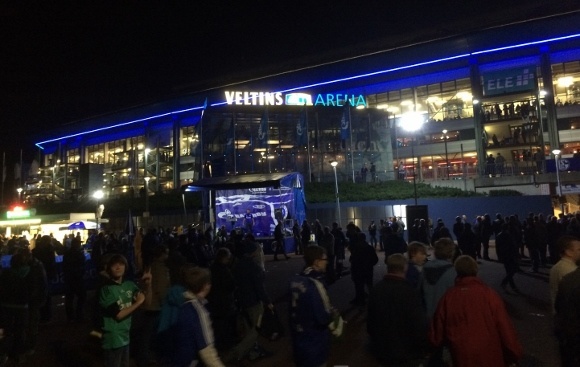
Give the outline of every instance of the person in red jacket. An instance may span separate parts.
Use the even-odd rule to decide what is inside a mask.
[[[476,261],[470,256],[462,255],[455,262],[455,267],[457,274],[456,284],[446,292],[439,302],[429,330],[429,340],[435,347],[447,346],[450,350],[454,365],[464,367],[490,367],[509,366],[519,361],[523,354],[523,349],[517,338],[516,332],[499,295],[477,277],[478,266]]]

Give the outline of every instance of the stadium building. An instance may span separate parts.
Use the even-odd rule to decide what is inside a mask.
[[[147,194],[170,191],[202,178],[255,173],[300,172],[308,181],[335,182],[331,161],[337,161],[338,181],[364,182],[394,180],[413,180],[477,191],[508,188],[528,194],[560,195],[568,199],[568,211],[577,209],[574,198],[579,194],[580,148],[580,12],[565,14],[489,28],[466,34],[403,44],[387,49],[381,48],[356,56],[264,76],[257,74],[249,80],[107,114],[48,131],[36,144],[39,149],[39,167],[23,186],[22,199],[28,202],[72,200],[103,189],[106,197]]]

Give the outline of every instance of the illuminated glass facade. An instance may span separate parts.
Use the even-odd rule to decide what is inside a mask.
[[[54,133],[37,144],[42,154],[38,176],[30,178],[27,185],[28,200],[66,199],[73,194],[88,195],[81,165],[102,165],[102,177],[97,178],[108,196],[149,194],[173,190],[190,181],[206,177],[251,173],[300,171],[308,180],[332,182],[334,178],[329,161],[337,160],[339,180],[361,182],[417,178],[423,180],[466,180],[542,173],[553,149],[560,148],[564,157],[580,152],[580,50],[579,15],[572,14],[486,30],[479,33],[403,47],[281,74],[231,86],[118,113],[70,126],[66,133]],[[402,128],[402,122],[408,114],[421,116],[424,123],[418,132],[411,133]],[[489,155],[503,157],[505,163],[489,166]]]

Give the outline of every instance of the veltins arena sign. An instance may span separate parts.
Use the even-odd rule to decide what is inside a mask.
[[[273,106],[287,105],[304,106],[336,106],[340,107],[349,104],[354,107],[362,106],[365,107],[367,106],[364,95],[359,95],[343,93],[332,93],[312,95],[307,93],[294,93],[270,92],[236,91],[225,91],[226,104],[231,105]]]

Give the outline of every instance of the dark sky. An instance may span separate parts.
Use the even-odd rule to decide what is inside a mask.
[[[330,55],[329,50],[339,50],[351,53],[364,49],[368,42],[427,29],[435,35],[451,34],[457,31],[453,23],[469,28],[476,22],[491,23],[502,17],[515,16],[513,9],[520,7],[519,16],[534,16],[543,12],[553,12],[577,6],[566,0],[549,9],[539,0],[528,1],[524,8],[521,1],[504,0],[474,1],[386,1],[382,0],[358,2],[341,0],[327,1],[230,1],[213,0],[203,1],[161,2],[157,5],[136,1],[111,1],[41,2],[34,6],[13,2],[17,5],[0,4],[0,125],[3,129],[1,150],[12,156],[22,147],[28,157],[35,153],[31,143],[38,140],[44,130],[73,121],[211,85],[221,84],[242,71],[257,70],[257,74],[274,70],[277,65],[292,66],[287,60],[304,59],[312,60]],[[483,9],[476,4],[486,4]]]

